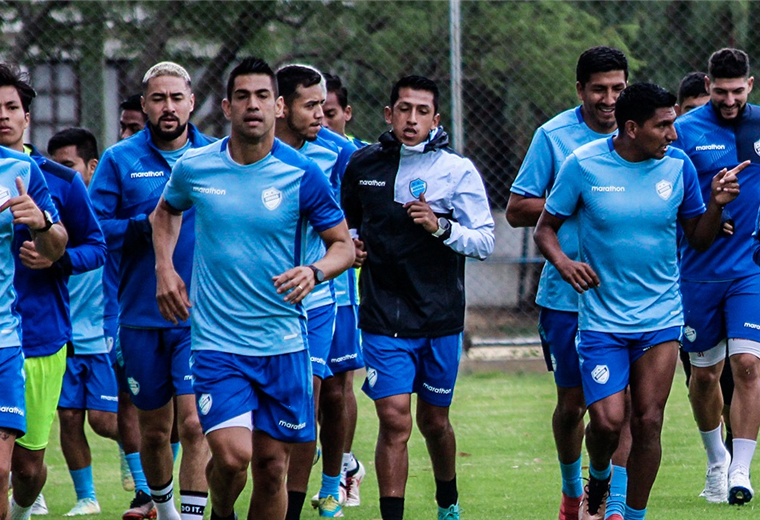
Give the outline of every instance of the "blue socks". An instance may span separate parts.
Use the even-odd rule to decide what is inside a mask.
[[[627,471],[625,467],[613,466],[610,488],[610,494],[608,498],[605,516],[606,519],[611,515],[616,513],[627,519],[626,506],[627,482]]]
[[[322,472],[322,478],[321,487],[319,493],[319,498],[325,498],[331,494],[336,500],[340,499],[339,489],[340,481],[340,474],[333,477],[326,475]]]
[[[560,466],[562,481],[562,491],[566,496],[574,498],[581,496],[583,492],[582,477],[581,459],[579,456],[578,460],[570,464],[564,464],[560,462]]]
[[[591,464],[589,468],[590,476],[597,480],[602,481],[609,479],[611,474],[612,466],[610,462],[607,467],[602,470],[596,470]]]
[[[70,470],[70,474],[74,484],[77,500],[81,500],[87,498],[96,499],[92,470],[92,466],[88,466],[79,470]]]
[[[135,491],[142,491],[150,496],[150,489],[148,486],[146,478],[144,474],[140,458],[139,452],[135,452],[126,455],[125,457],[129,466],[135,485]]]
[[[176,443],[171,443],[171,447],[173,455],[173,462],[176,463],[180,447],[180,443],[178,442]]]
[[[644,520],[646,513],[647,509],[645,508],[641,510],[631,508],[626,505],[625,510],[625,517],[624,515],[625,520]]]

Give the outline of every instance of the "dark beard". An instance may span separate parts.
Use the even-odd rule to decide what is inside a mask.
[[[148,122],[146,125],[149,130],[151,135],[160,140],[166,142],[170,142],[175,140],[184,134],[187,128],[187,123],[178,126],[175,130],[170,132],[164,131]]]
[[[307,142],[312,142],[316,140],[318,136],[308,136],[301,132],[300,129],[296,128],[296,127],[289,113],[286,117],[286,123],[289,128],[293,133],[297,135],[303,139]]]

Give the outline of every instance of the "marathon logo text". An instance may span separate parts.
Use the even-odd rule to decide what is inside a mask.
[[[385,181],[371,180],[359,180],[359,185],[362,186],[385,187],[386,183]]]
[[[283,420],[281,420],[278,424],[279,426],[287,428],[293,430],[301,430],[305,428],[306,426],[306,422],[301,423],[297,424],[290,423]]]
[[[226,195],[226,189],[219,189],[211,187],[205,187],[193,186],[192,191],[204,194],[219,195]]]
[[[423,383],[423,387],[427,390],[433,393],[438,394],[450,394],[452,391],[452,389],[447,389],[434,387],[426,383]]]
[[[726,146],[722,144],[711,144],[707,145],[703,145],[697,146],[695,147],[695,151],[704,151],[721,150],[725,150]]]
[[[749,322],[745,322],[744,325],[744,327],[760,330],[760,324],[751,323]]]
[[[335,358],[330,359],[331,363],[339,363],[357,358],[358,354],[354,353]]]
[[[591,189],[592,192],[624,192],[626,191],[625,187],[621,186],[592,186]]]
[[[0,413],[6,413],[18,415],[23,416],[21,417],[25,416],[25,411],[22,409],[18,407],[14,406],[0,406]]]
[[[130,174],[130,178],[147,178],[164,177],[165,173],[162,171],[147,171],[143,172],[135,172]]]

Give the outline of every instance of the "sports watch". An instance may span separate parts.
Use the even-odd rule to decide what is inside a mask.
[[[50,212],[46,210],[42,212],[45,220],[45,226],[39,229],[38,229],[31,230],[37,233],[42,233],[46,232],[52,227],[54,223],[52,219],[52,215],[49,213]]]
[[[307,267],[311,269],[313,271],[315,279],[315,285],[319,284],[325,281],[325,276],[323,271],[313,265],[307,265]]]
[[[447,239],[451,233],[451,228],[452,224],[449,220],[443,217],[438,217],[438,228],[432,235],[437,238]]]

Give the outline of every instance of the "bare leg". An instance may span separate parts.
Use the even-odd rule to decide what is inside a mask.
[[[380,399],[375,402],[376,410],[379,420],[379,432],[375,457],[376,467],[380,497],[404,497],[406,483],[408,476],[408,449],[407,444],[412,430],[411,403],[411,394],[401,394]]]

